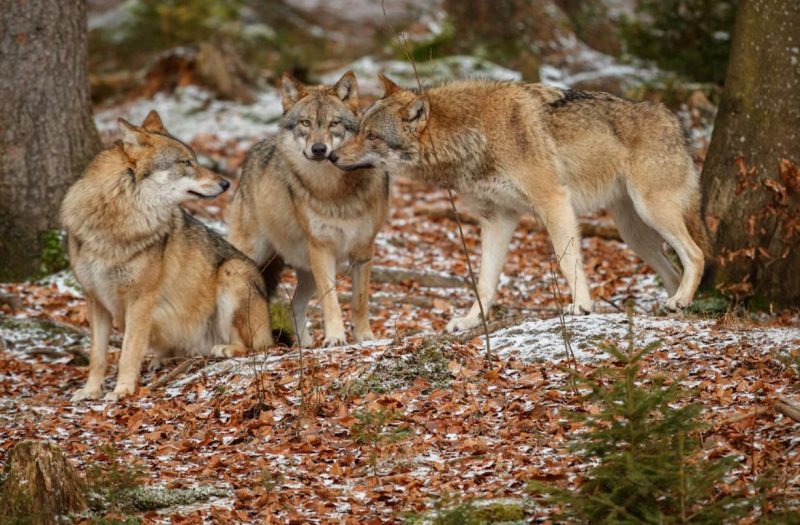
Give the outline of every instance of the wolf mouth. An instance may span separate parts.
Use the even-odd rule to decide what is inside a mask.
[[[212,199],[220,195],[222,192],[212,195],[208,195],[197,192],[192,190],[188,190],[188,193],[202,199]]]

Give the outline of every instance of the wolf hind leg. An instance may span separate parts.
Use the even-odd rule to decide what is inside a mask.
[[[495,298],[498,282],[508,251],[511,240],[519,221],[519,215],[499,212],[490,218],[480,218],[481,234],[481,263],[477,289],[480,305],[477,299],[465,316],[451,319],[446,326],[446,331],[451,333],[473,328],[481,324],[481,305],[487,318]]]
[[[316,290],[316,286],[314,276],[310,271],[302,269],[296,269],[297,281],[297,285],[291,300],[291,306],[292,322],[294,327],[297,340],[301,347],[309,347],[313,342],[307,320],[307,311],[309,303]]]
[[[662,280],[669,296],[674,295],[678,288],[681,278],[681,274],[672,262],[663,253],[662,246],[665,241],[659,233],[646,224],[636,211],[630,196],[625,192],[622,197],[609,205],[609,210],[623,240],[643,261],[656,271]]]
[[[680,197],[673,189],[667,188],[663,190],[638,193],[632,192],[631,196],[637,212],[647,225],[657,232],[676,252],[683,268],[683,274],[677,289],[668,299],[665,306],[669,310],[679,310],[690,305],[701,279],[704,266],[704,256],[702,251],[692,238],[688,230],[685,220],[685,214]]]
[[[212,357],[231,357],[243,355],[250,349],[257,352],[262,351],[273,345],[268,299],[259,273],[250,263],[242,260],[230,260],[222,265],[219,270],[219,278],[220,286],[217,295],[219,331],[223,336],[223,341],[211,348]]]

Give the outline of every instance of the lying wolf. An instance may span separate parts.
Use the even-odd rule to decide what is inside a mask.
[[[357,136],[329,155],[336,166],[344,170],[376,168],[385,169],[436,185],[455,189],[480,218],[482,247],[478,294],[486,311],[491,306],[512,235],[522,213],[535,212],[546,227],[562,272],[571,288],[573,302],[566,311],[574,314],[591,312],[592,302],[581,259],[577,214],[603,205],[611,211],[623,239],[660,275],[670,295],[665,307],[674,310],[690,305],[701,278],[708,246],[707,235],[700,218],[699,180],[677,118],[661,104],[628,101],[605,93],[570,91],[534,84],[473,80],[448,83],[419,92],[401,88],[382,75],[385,95],[364,113]],[[477,300],[465,317],[452,319],[446,327],[450,332],[475,327],[481,320]],[[663,240],[675,249],[683,267],[682,276],[661,251]]]
[[[369,284],[375,237],[387,217],[389,184],[388,176],[384,170],[362,169],[343,172],[328,161],[329,154],[356,133],[358,122],[358,88],[355,76],[349,71],[333,86],[305,86],[287,75],[282,79],[283,113],[277,137],[257,143],[249,153],[243,169],[241,184],[229,209],[230,241],[262,267],[278,256],[296,270],[298,283],[292,301],[292,316],[301,344],[307,347],[311,342],[306,320],[307,305],[316,288],[320,294],[324,317],[325,345],[339,345],[347,342],[335,287],[337,268],[353,276],[353,320],[355,341],[374,339],[368,319]]]
[[[106,367],[106,357],[112,320],[124,333],[116,387],[104,399],[114,401],[135,391],[143,355],[149,346],[158,354],[156,360],[176,354],[195,354],[228,357],[244,353],[249,348],[260,350],[273,344],[266,295],[258,268],[249,259],[180,208],[181,203],[191,199],[217,197],[230,186],[225,179],[198,164],[194,151],[165,131],[158,113],[151,112],[140,128],[120,119],[121,140],[95,157],[79,180],[70,188],[62,204],[61,217],[68,234],[68,249],[72,268],[86,295],[91,332],[90,370],[86,385],[72,395],[72,401],[101,398]]]

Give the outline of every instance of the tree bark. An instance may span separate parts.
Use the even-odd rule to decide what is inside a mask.
[[[46,525],[60,523],[60,517],[79,512],[86,508],[84,483],[73,467],[63,455],[57,446],[41,441],[26,441],[16,445],[8,454],[0,498],[0,515],[10,523],[26,523]]]
[[[87,16],[85,0],[8,0],[0,11],[0,144],[0,281],[18,280],[55,270],[64,261],[57,235],[59,206],[65,192],[100,147],[100,141],[92,119],[87,68]]]
[[[739,4],[724,92],[702,178],[704,211],[718,257],[717,287],[725,293],[749,298],[756,307],[800,305],[800,186],[800,92],[800,3],[795,0],[744,0]]]

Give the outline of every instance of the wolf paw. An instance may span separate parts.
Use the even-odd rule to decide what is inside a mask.
[[[691,304],[691,300],[687,300],[684,298],[679,298],[675,296],[668,298],[665,305],[666,310],[673,312],[677,312],[682,310],[687,307]]]
[[[305,347],[310,347],[313,343],[313,339],[311,336],[308,327],[301,332],[299,339],[300,346]]]
[[[575,302],[571,303],[564,308],[564,315],[584,315],[592,313],[592,302],[590,301],[588,302],[579,303]]]
[[[375,336],[369,327],[368,329],[361,331],[356,331],[354,334],[354,338],[356,342],[360,342],[369,341],[375,340]]]
[[[83,387],[75,392],[70,398],[70,402],[74,403],[82,401],[89,399],[95,400],[101,398],[103,393],[101,388],[93,388]]]
[[[325,336],[324,346],[329,347],[345,346],[347,344],[345,335],[343,332],[340,334],[330,334]]]
[[[235,354],[233,347],[229,345],[222,344],[218,344],[213,346],[210,352],[210,357],[220,359],[233,357]]]
[[[164,367],[164,360],[157,356],[151,359],[148,364],[148,371],[153,372],[157,371]]]
[[[457,317],[450,320],[445,328],[446,332],[451,333],[472,329],[480,325],[481,323],[480,317],[475,317],[465,316],[463,317]]]
[[[132,395],[135,391],[135,387],[124,385],[117,385],[113,391],[108,393],[103,397],[103,401],[110,402],[115,402],[129,395]]]

